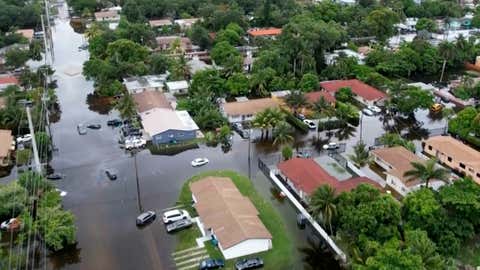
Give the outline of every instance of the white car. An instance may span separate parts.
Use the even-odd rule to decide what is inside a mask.
[[[68,193],[68,192],[61,190],[57,188],[55,190],[58,192],[61,197],[63,197],[67,195]]]
[[[163,213],[163,220],[164,224],[168,224],[179,220],[186,219],[190,218],[190,217],[189,213],[185,210],[174,209],[176,210],[171,210]]]
[[[363,114],[369,116],[373,116],[374,114],[374,112],[366,108],[365,107],[362,111]]]
[[[31,134],[26,134],[26,135],[18,137],[17,137],[16,141],[18,142],[16,143],[24,143],[29,142],[33,139],[32,138]]]
[[[146,144],[146,140],[141,138],[137,138],[135,139],[126,141],[125,144],[125,149],[130,150],[130,149],[139,148],[143,148]]]
[[[339,145],[338,144],[334,142],[330,142],[330,143],[324,145],[321,147],[325,150],[331,150],[339,148]]]
[[[204,165],[210,162],[209,161],[207,158],[197,158],[195,159],[191,162],[191,164],[194,168],[195,167]]]
[[[378,107],[374,105],[371,105],[367,106],[367,109],[373,112],[379,114],[377,113],[381,113],[381,109]]]
[[[316,129],[317,127],[317,126],[314,121],[308,119],[304,119],[303,122],[311,129]]]

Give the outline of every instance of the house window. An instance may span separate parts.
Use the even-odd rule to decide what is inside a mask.
[[[452,162],[452,157],[449,157],[447,158],[448,162]]]
[[[179,137],[183,137],[184,135],[184,133],[179,133],[177,134]]]
[[[432,150],[433,149],[431,145],[429,145],[428,148],[430,150]]]
[[[464,165],[466,164],[460,163],[459,164],[460,168],[465,169],[466,166]]]
[[[168,137],[170,138],[174,138],[175,137],[174,134],[169,134]]]

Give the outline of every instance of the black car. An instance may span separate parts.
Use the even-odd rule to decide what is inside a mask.
[[[105,172],[107,176],[110,180],[115,180],[117,179],[117,175],[110,170],[105,170]]]
[[[87,128],[92,129],[100,129],[101,127],[101,125],[99,124],[91,124],[87,125]]]
[[[107,123],[108,127],[109,126],[117,127],[122,125],[122,121],[118,119],[111,119],[113,120],[108,120]]]
[[[223,268],[225,264],[223,259],[210,259],[210,258],[200,262],[199,269],[202,270],[214,269]]]
[[[59,173],[53,173],[46,176],[46,178],[50,180],[59,180],[63,178],[63,175]]]
[[[137,226],[141,226],[151,222],[156,218],[156,213],[153,211],[148,211],[139,215],[136,219],[136,224]]]
[[[244,259],[240,260],[235,263],[235,269],[237,270],[252,269],[259,268],[263,267],[264,264],[262,259],[258,258],[252,258],[248,259]]]
[[[190,219],[182,219],[169,224],[166,227],[166,229],[168,233],[178,231],[187,228],[191,227],[193,223],[192,222]]]

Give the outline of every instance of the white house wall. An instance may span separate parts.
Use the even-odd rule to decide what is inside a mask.
[[[219,247],[226,260],[243,256],[261,252],[266,251],[272,248],[271,239],[249,239],[235,245],[227,249],[223,249],[219,243]]]

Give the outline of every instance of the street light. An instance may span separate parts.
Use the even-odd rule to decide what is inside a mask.
[[[133,149],[132,152],[134,159],[135,174],[137,190],[137,196],[138,206],[141,214],[142,212],[143,214],[143,207],[141,203],[140,187],[139,182],[138,172],[137,161],[137,157],[138,149]]]
[[[251,142],[252,130],[253,129],[249,128],[248,145],[248,174],[250,181],[251,179]]]

